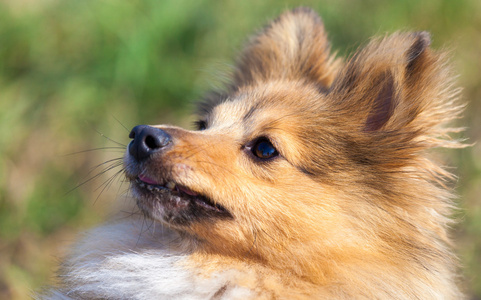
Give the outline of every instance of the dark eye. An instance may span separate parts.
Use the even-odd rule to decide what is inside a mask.
[[[269,159],[274,157],[278,155],[277,151],[270,141],[266,139],[259,139],[254,145],[251,150],[253,154],[257,157],[261,159]]]
[[[203,120],[197,120],[199,121],[195,121],[195,128],[196,126],[197,130],[200,130],[201,131],[206,129],[207,127],[207,122]]]

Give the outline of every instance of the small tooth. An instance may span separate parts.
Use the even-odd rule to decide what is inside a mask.
[[[157,187],[155,187],[152,189],[156,192],[159,192],[161,190]]]
[[[148,185],[147,188],[150,192],[151,191],[153,190],[153,186],[152,185]]]
[[[166,187],[170,189],[170,190],[174,190],[175,186],[176,187],[175,183],[174,183],[170,181],[166,184]]]
[[[144,183],[140,183],[139,185],[144,188],[145,186],[145,184]]]

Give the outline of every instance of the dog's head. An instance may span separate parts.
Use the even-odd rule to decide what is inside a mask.
[[[299,269],[310,269],[309,265],[333,256],[363,260],[380,246],[412,238],[404,231],[413,224],[444,236],[440,223],[445,222],[450,203],[437,203],[450,197],[435,182],[447,174],[435,165],[423,154],[425,149],[448,144],[437,138],[448,132],[439,125],[456,117],[459,108],[452,105],[451,77],[443,62],[443,56],[429,50],[430,39],[426,32],[399,34],[372,41],[343,64],[331,57],[324,28],[318,16],[308,9],[297,9],[284,14],[265,28],[250,41],[238,61],[231,84],[225,92],[211,95],[201,104],[197,130],[187,130],[171,126],[136,126],[130,134],[131,142],[125,157],[126,173],[139,206],[146,215],[195,239],[200,247],[214,252],[262,259],[273,264],[293,264]],[[425,215],[425,220],[415,221],[415,216]]]

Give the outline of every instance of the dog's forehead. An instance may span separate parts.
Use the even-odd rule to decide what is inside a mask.
[[[243,128],[264,128],[273,126],[275,122],[277,126],[278,126],[284,122],[294,119],[298,113],[295,113],[295,108],[284,104],[274,103],[268,103],[257,100],[236,99],[224,102],[214,107],[210,117],[211,126],[216,127],[231,128],[239,126]]]
[[[259,125],[263,123],[274,122],[284,123],[294,121],[301,115],[305,116],[325,111],[324,94],[314,87],[302,85],[296,85],[289,83],[278,83],[268,85],[262,88],[250,88],[237,93],[214,107],[211,112],[209,118],[213,126],[231,126],[237,124]]]

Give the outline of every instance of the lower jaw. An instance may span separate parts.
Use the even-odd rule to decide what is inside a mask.
[[[176,226],[185,226],[197,221],[207,220],[211,222],[219,219],[234,218],[226,209],[219,205],[213,204],[207,199],[197,194],[193,195],[182,191],[187,190],[181,187],[176,188],[175,184],[171,187],[149,184],[138,179],[131,181],[131,187],[134,195],[137,200],[137,204],[144,214],[152,219]]]
[[[187,225],[194,220],[190,216],[192,212],[191,204],[189,200],[183,199],[180,195],[176,195],[172,192],[168,190],[160,188],[155,188],[150,189],[135,187],[134,191],[137,201],[137,205],[143,212],[146,216],[152,219],[166,224],[172,226]]]

